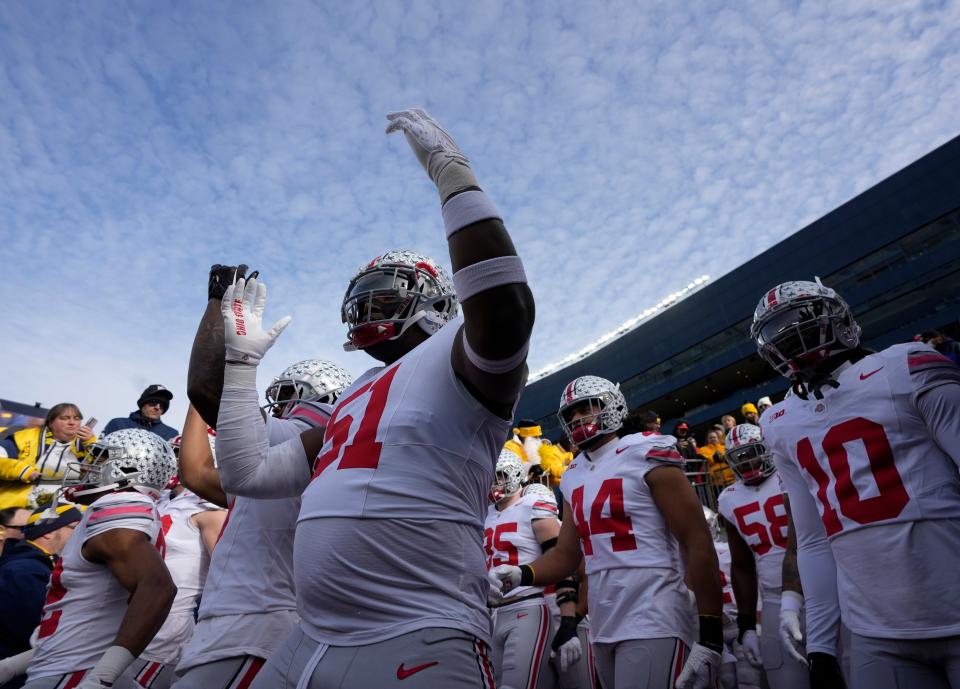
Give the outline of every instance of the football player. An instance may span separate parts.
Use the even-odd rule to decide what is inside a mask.
[[[683,473],[675,438],[650,432],[616,437],[628,409],[618,385],[597,376],[583,376],[569,383],[562,393],[559,413],[560,425],[581,451],[561,477],[565,516],[557,546],[527,566],[502,565],[493,569],[490,575],[503,581],[505,589],[553,583],[574,572],[582,556],[586,559],[595,664],[605,689],[675,686],[682,689],[714,687],[723,649],[721,588],[717,558],[701,505]],[[699,610],[699,640],[688,653],[696,617],[683,579],[685,570]]]
[[[278,418],[283,418],[285,413],[291,408],[292,401],[305,400],[327,405],[333,405],[341,392],[353,383],[353,377],[342,368],[328,361],[317,359],[308,359],[293,364],[272,380],[265,393],[266,398],[272,414]]]
[[[30,660],[25,687],[32,689],[78,688],[95,689],[110,687],[145,648],[163,624],[177,591],[163,560],[163,535],[155,504],[177,469],[171,446],[154,433],[140,429],[122,429],[105,436],[91,446],[83,462],[71,465],[61,489],[64,499],[89,506],[63,550],[51,576],[35,648],[3,662],[5,666]],[[10,673],[0,671],[8,680]]]
[[[551,647],[552,652],[551,667],[553,674],[546,683],[541,682],[541,687],[555,686],[561,689],[594,689],[597,685],[591,644],[589,618],[587,614],[587,580],[582,561],[575,577],[558,583],[555,588],[551,586],[544,587],[545,596],[556,630]],[[523,489],[522,496],[534,495],[558,514],[557,500],[554,490],[541,483],[529,483]],[[577,649],[571,644],[567,649],[567,659],[557,653],[575,633],[579,641],[579,660],[575,660]],[[561,613],[560,605],[564,605],[565,614]],[[565,603],[571,603],[573,608],[565,607]]]
[[[807,667],[790,654],[785,657],[779,639],[779,617],[783,563],[788,532],[788,516],[773,461],[765,447],[759,427],[751,424],[742,424],[733,428],[726,436],[726,459],[739,480],[723,490],[718,499],[718,509],[724,520],[730,552],[732,587],[737,606],[737,655],[756,667],[764,667],[771,689],[808,689],[809,683]],[[763,611],[762,642],[756,633],[758,582]]]
[[[798,545],[798,559],[806,605],[807,649],[812,686],[843,686],[836,657],[841,616],[851,633],[850,670],[853,687],[916,689],[960,687],[960,609],[956,604],[955,572],[960,564],[960,394],[960,371],[954,363],[924,344],[896,344],[876,354],[860,346],[861,330],[845,300],[818,280],[785,282],[766,292],[755,311],[751,332],[761,356],[791,382],[794,394],[766,411],[761,420],[765,446],[772,454],[788,497]]]
[[[436,260],[408,251],[389,251],[366,263],[349,283],[341,314],[348,327],[347,350],[362,350],[383,363],[360,377],[339,399],[325,433],[309,432],[285,448],[268,448],[258,426],[250,443],[237,443],[246,453],[222,459],[221,472],[234,474],[240,490],[269,497],[304,492],[297,530],[295,564],[301,627],[270,661],[254,686],[345,687],[470,687],[493,686],[482,528],[496,461],[526,376],[525,358],[535,310],[520,260],[493,204],[479,187],[465,157],[447,133],[421,109],[390,114],[388,131],[401,131],[439,191],[454,275],[451,281]],[[227,357],[224,395],[248,395],[255,383],[256,365],[285,323],[266,331],[261,326],[265,292],[256,280],[242,281],[223,299]],[[237,422],[237,439],[250,429]],[[457,319],[458,301],[463,305],[464,319]]]
[[[182,649],[194,632],[196,610],[207,574],[211,554],[224,524],[227,512],[219,506],[203,500],[188,490],[175,476],[156,505],[161,522],[165,547],[164,561],[177,587],[177,593],[167,619],[150,644],[114,685],[115,689],[166,689],[170,686]],[[187,422],[183,436],[178,436],[171,443],[178,458],[182,445],[186,445],[186,452],[213,452],[214,432],[205,428],[205,424]]]
[[[296,600],[293,588],[293,531],[300,504],[299,496],[283,500],[254,500],[236,495],[227,482],[221,483],[221,475],[205,442],[194,444],[192,453],[182,448],[180,460],[180,477],[187,488],[205,500],[230,508],[227,520],[212,555],[194,634],[182,651],[174,685],[178,689],[232,689],[249,686],[267,658],[279,647],[297,623]],[[211,268],[207,307],[194,343],[188,375],[188,392],[192,405],[185,425],[200,432],[217,423],[223,388],[224,350],[220,301],[226,289],[246,268],[216,265]],[[264,428],[271,443],[278,444],[326,421],[327,412],[320,404],[304,401],[285,410],[287,419],[262,415],[257,408],[254,421]],[[320,397],[327,392],[315,379],[310,386]],[[215,307],[216,321],[210,321],[211,305]]]
[[[498,460],[484,532],[488,569],[503,564],[517,564],[531,562],[539,555],[555,545],[560,528],[555,501],[533,492],[521,492],[525,470],[519,457],[509,450],[503,449]],[[551,653],[546,650],[548,642],[557,633],[542,587],[519,587],[493,605],[493,658],[497,686],[519,689],[536,689],[547,673]],[[561,670],[565,671],[580,659],[582,649],[577,634],[576,601],[572,598],[559,603],[564,637],[554,650],[560,657]]]

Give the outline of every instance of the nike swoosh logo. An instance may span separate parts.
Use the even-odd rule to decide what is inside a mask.
[[[869,373],[865,374],[861,373],[859,377],[861,381],[865,380],[871,376],[877,373],[884,368],[883,366]]]
[[[525,617],[529,615],[525,613],[522,613],[517,615],[517,619],[520,619]]]
[[[626,450],[628,448],[624,447],[620,447],[622,448],[618,448],[615,450],[615,454],[619,454]]]
[[[397,669],[396,675],[398,680],[403,680],[416,673],[439,664],[438,661],[433,661],[409,668],[410,669],[405,668],[403,662]]]

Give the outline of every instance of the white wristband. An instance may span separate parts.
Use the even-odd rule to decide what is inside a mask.
[[[802,595],[793,591],[783,591],[781,595],[781,612],[786,611],[790,611],[799,613],[804,607],[804,599]]]
[[[442,211],[446,232],[448,238],[456,232],[473,223],[483,220],[493,218],[501,219],[500,214],[494,205],[483,191],[471,190],[459,194],[447,201],[442,207]]]
[[[233,385],[239,387],[256,389],[257,366],[253,365],[229,361],[225,363],[224,378],[224,385]]]
[[[114,645],[107,649],[96,665],[92,668],[87,676],[98,680],[106,684],[113,684],[120,675],[134,662],[135,658],[129,650],[121,646]]]
[[[457,298],[462,303],[478,293],[506,284],[527,283],[522,261],[519,256],[499,256],[474,263],[455,272],[453,276],[453,282]]]
[[[26,673],[35,652],[33,647],[28,650],[16,655],[5,658],[0,663],[3,663],[8,671],[6,674],[12,677],[15,677]]]

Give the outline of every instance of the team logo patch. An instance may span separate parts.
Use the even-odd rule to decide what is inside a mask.
[[[822,402],[817,404],[815,408],[815,412],[820,413],[821,413],[825,410],[825,406]]]

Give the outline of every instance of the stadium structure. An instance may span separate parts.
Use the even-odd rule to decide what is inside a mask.
[[[733,412],[739,421],[741,404],[769,395],[775,402],[784,396],[788,384],[759,357],[749,337],[752,314],[760,296],[779,282],[819,277],[848,301],[862,327],[865,346],[875,349],[912,340],[917,333],[933,328],[955,333],[960,309],[960,141],[957,137],[717,280],[710,283],[583,358],[529,383],[519,404],[517,417],[537,420],[548,437],[559,438],[556,411],[564,385],[580,375],[598,375],[620,383],[631,410],[656,410],[667,432],[678,418],[685,418],[698,434],[722,415]]]

